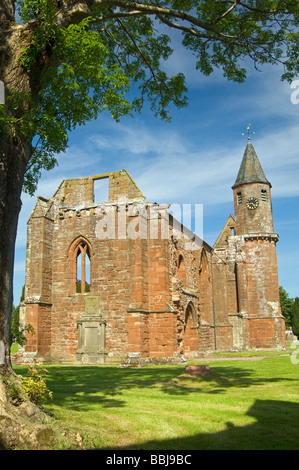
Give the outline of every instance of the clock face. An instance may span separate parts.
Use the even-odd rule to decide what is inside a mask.
[[[251,210],[253,210],[257,208],[259,204],[258,199],[254,197],[250,197],[250,199],[249,197],[246,203],[247,208]]]

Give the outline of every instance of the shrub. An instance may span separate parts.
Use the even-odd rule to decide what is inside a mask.
[[[48,398],[53,398],[53,392],[48,389],[44,377],[44,375],[49,372],[45,369],[37,369],[36,364],[28,366],[28,376],[19,376],[23,387],[24,392],[28,395],[32,402],[38,405],[42,405],[46,402]]]

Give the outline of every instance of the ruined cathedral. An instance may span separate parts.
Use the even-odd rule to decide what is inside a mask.
[[[213,247],[186,228],[167,211],[167,207],[148,201],[126,170],[87,177],[64,180],[50,200],[39,196],[28,222],[25,288],[25,298],[20,308],[20,318],[23,323],[32,325],[35,333],[27,335],[27,342],[19,354],[19,360],[27,361],[37,358],[47,363],[120,364],[133,360],[143,363],[178,363],[216,351],[235,351],[265,349],[283,349],[285,345],[285,327],[280,308],[276,247],[278,236],[274,231],[271,198],[271,185],[266,177],[254,148],[249,138],[233,188],[234,214],[229,216]],[[94,183],[102,178],[109,181],[109,199],[103,202],[94,199]]]

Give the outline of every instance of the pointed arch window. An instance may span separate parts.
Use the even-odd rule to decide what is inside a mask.
[[[90,292],[91,280],[90,271],[91,273],[91,247],[88,241],[82,237],[79,237],[79,239],[75,240],[72,245],[70,250],[71,254],[72,264],[72,289],[73,293],[85,293]]]
[[[81,242],[77,249],[76,264],[76,292],[81,293],[90,292],[90,257],[88,249],[88,245]]]

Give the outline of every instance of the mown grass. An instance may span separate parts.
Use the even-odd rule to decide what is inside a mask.
[[[292,363],[289,355],[255,360],[219,360],[210,362],[211,374],[204,377],[191,377],[185,374],[185,368],[180,366],[156,366],[140,368],[120,368],[116,366],[68,366],[56,365],[46,366],[49,372],[47,382],[49,389],[53,391],[53,400],[47,403],[46,409],[53,414],[52,426],[61,437],[60,447],[69,449],[73,445],[68,440],[67,435],[79,436],[78,441],[82,449],[170,450],[275,449],[299,450],[299,366]],[[27,368],[14,366],[16,373],[25,373]]]

